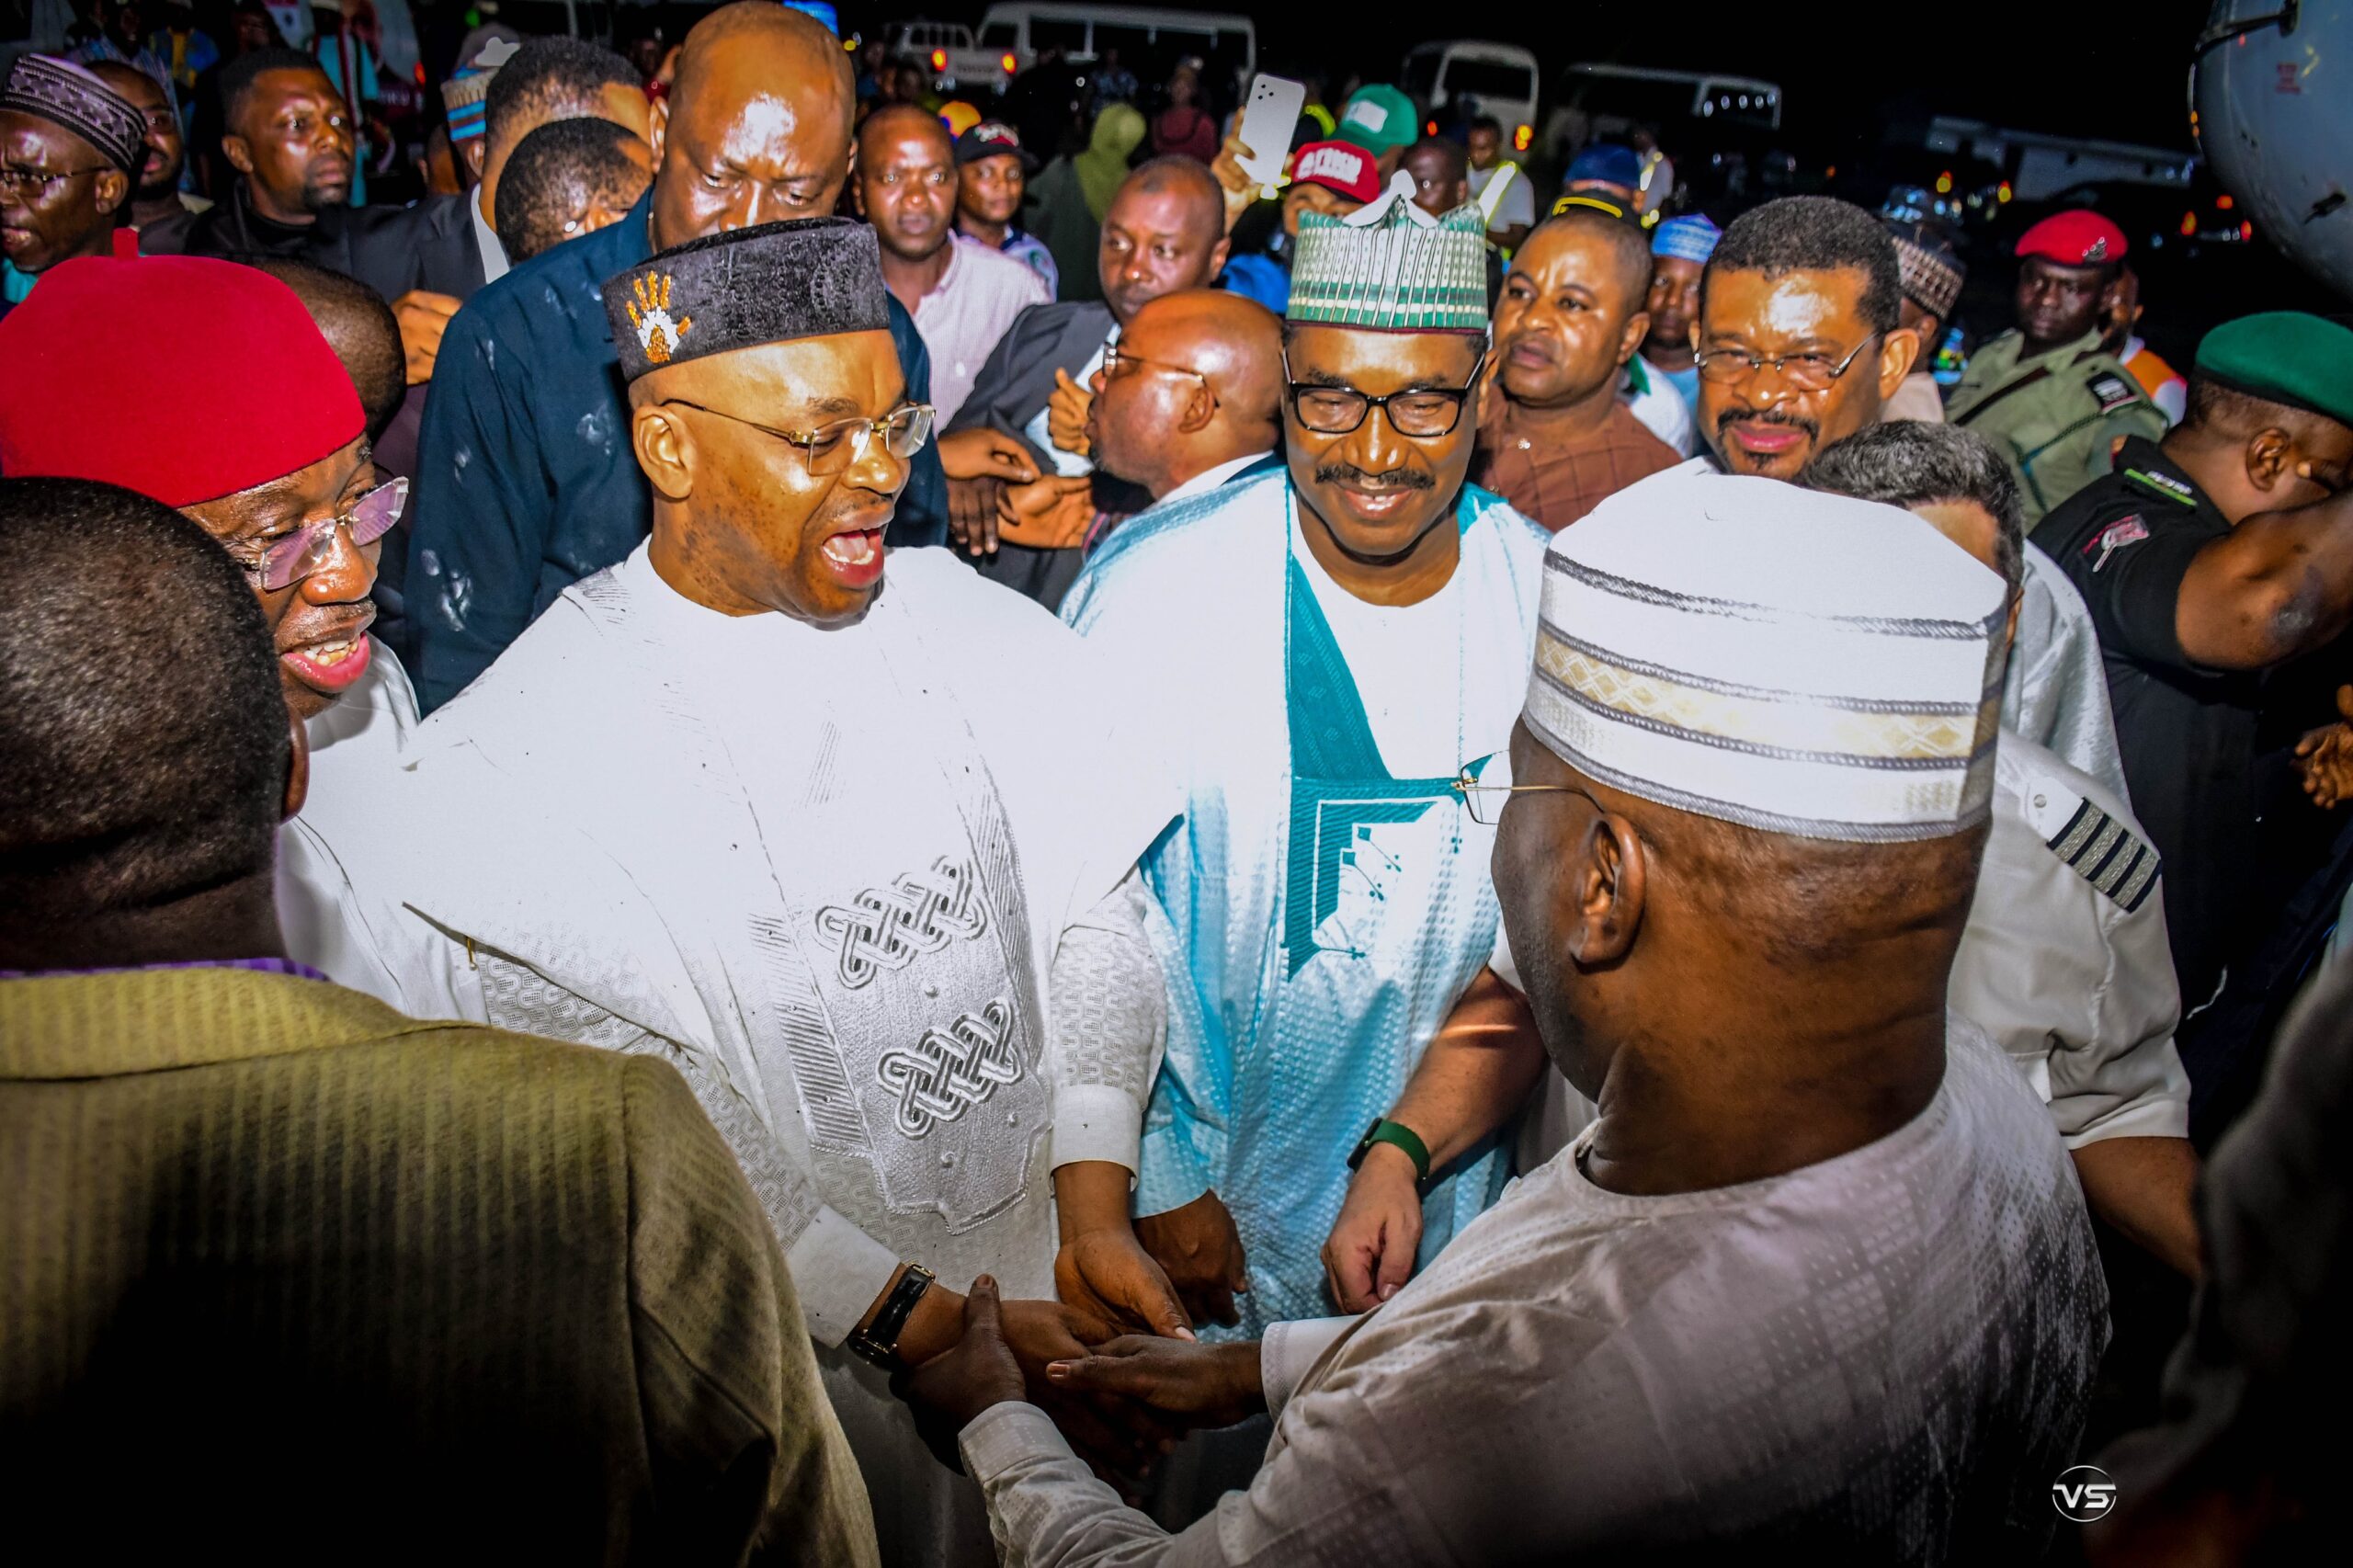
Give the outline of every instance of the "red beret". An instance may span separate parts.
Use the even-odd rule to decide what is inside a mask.
[[[2126,236],[2117,224],[2096,211],[2079,209],[2060,212],[2035,223],[2020,237],[2015,253],[2018,257],[2038,256],[2065,267],[2086,266],[2121,261],[2129,250]]]
[[[216,499],[293,472],[333,453],[364,433],[365,418],[349,376],[291,289],[259,270],[233,263],[193,257],[90,257],[66,262],[43,274],[32,294],[0,323],[0,474],[90,479],[123,485],[175,507]]]

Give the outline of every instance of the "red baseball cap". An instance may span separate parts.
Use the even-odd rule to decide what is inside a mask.
[[[2122,260],[2128,251],[2128,240],[2120,226],[2091,209],[2077,209],[2056,213],[2032,225],[2019,239],[2015,253],[2018,257],[2039,256],[2062,266],[2088,266]]]
[[[1349,142],[1333,140],[1311,142],[1299,147],[1292,161],[1291,180],[1317,184],[1364,204],[1379,196],[1381,187],[1371,153]]]
[[[365,418],[350,377],[290,288],[259,270],[231,262],[194,257],[89,257],[66,262],[43,274],[32,293],[0,323],[0,472],[11,477],[69,477],[117,483],[176,508],[218,498],[286,475],[330,455],[364,434]]]

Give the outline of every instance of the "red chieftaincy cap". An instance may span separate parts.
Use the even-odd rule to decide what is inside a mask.
[[[284,283],[255,268],[224,261],[189,257],[90,257],[65,262],[41,276],[37,289],[0,323],[0,472],[12,477],[66,477],[114,483],[176,507],[209,501],[284,476],[330,455],[364,434],[365,422],[355,387],[298,298]]]
[[[2125,234],[2117,224],[2096,211],[2079,209],[2060,212],[2033,224],[2020,238],[2014,253],[2019,257],[2038,256],[2062,266],[2079,267],[2122,261],[2129,248]]]

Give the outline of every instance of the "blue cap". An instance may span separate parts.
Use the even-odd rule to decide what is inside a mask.
[[[1715,223],[1701,214],[1689,214],[1666,220],[1659,224],[1654,233],[1652,247],[1654,256],[1680,259],[1704,265],[1710,260],[1722,233]]]
[[[1600,181],[1631,189],[1638,189],[1642,182],[1642,164],[1640,156],[1631,148],[1613,143],[1597,143],[1587,147],[1578,153],[1568,167],[1563,183],[1572,184],[1583,180]]]

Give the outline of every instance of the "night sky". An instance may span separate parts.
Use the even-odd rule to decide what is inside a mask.
[[[1544,62],[1547,78],[1572,61],[1597,61],[1732,73],[1776,80],[1787,90],[1785,127],[1796,135],[1831,140],[1875,124],[1886,110],[1964,116],[2030,130],[2188,148],[2187,105],[2189,47],[2211,10],[2209,0],[1968,0],[1941,5],[1893,0],[1875,4],[1680,5],[1665,0],[1611,5],[1553,0],[1544,4],[1359,7],[1341,5],[1236,6],[1254,16],[1269,68],[1302,59],[1350,62],[1365,73],[1393,72],[1406,48],[1429,37],[1476,36],[1525,44]],[[1382,20],[1361,29],[1362,45],[1334,34],[1335,13]]]

